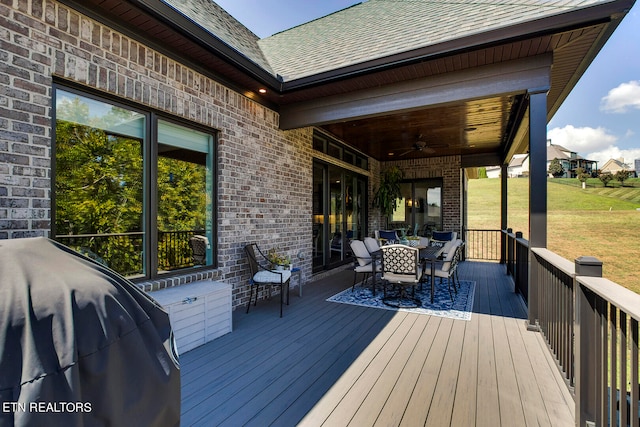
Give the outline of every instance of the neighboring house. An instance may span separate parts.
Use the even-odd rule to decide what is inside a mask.
[[[591,174],[597,170],[597,162],[592,160],[585,159],[574,152],[562,146],[553,144],[548,140],[547,155],[547,171],[551,162],[555,159],[559,160],[565,172],[565,173],[562,177],[574,178],[578,175],[575,172],[577,168],[583,168],[587,173]]]
[[[528,175],[529,167],[529,158],[527,154],[521,154],[517,155],[514,155],[509,164],[507,169],[509,178],[520,177]],[[487,174],[487,178],[499,178],[501,175],[501,167],[497,166],[486,167]]]
[[[623,158],[619,158],[617,159],[610,159],[606,162],[604,164],[600,169],[601,172],[608,172],[614,174],[619,171],[623,170],[633,172],[633,170],[629,165],[625,163]]]
[[[216,4],[207,0],[47,0],[17,0],[0,3],[2,42],[0,70],[0,240],[44,235],[76,247],[134,280],[143,289],[164,288],[209,278],[232,284],[234,308],[249,300],[249,270],[243,248],[250,241],[292,256],[306,282],[315,273],[349,263],[348,251],[330,251],[335,236],[362,238],[387,223],[369,204],[383,168],[394,164],[405,170],[407,199],[420,202],[406,208],[406,222],[462,232],[466,221],[464,209],[466,169],[509,163],[514,155],[530,152],[531,197],[546,199],[544,161],[546,125],[631,7],[634,1],[585,0],[509,2],[489,0],[483,2],[370,0],[261,40]],[[532,248],[546,246],[546,212],[539,212],[530,232]],[[195,234],[204,235],[209,245],[196,263],[190,258],[189,239]]]

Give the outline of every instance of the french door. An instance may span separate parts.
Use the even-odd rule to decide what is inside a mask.
[[[366,206],[367,182],[366,177],[334,165],[314,161],[313,173],[313,271],[328,269],[341,264],[348,260],[350,255],[349,242],[353,239],[362,239],[366,234]]]

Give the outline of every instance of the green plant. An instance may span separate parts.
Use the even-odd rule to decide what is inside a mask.
[[[597,176],[604,185],[606,187],[609,182],[614,178],[612,174],[609,172],[602,172]]]
[[[267,256],[268,261],[274,266],[286,266],[290,265],[291,261],[288,255],[282,255],[278,254],[274,247],[268,251]]]
[[[630,175],[630,172],[626,170],[620,170],[616,172],[614,176],[615,179],[620,182],[621,186],[624,186],[624,181],[628,179]]]
[[[575,170],[576,176],[576,177],[582,184],[582,188],[586,188],[586,183],[588,178],[589,179],[590,178],[590,174],[586,172],[587,171],[583,168],[580,167]]]
[[[375,190],[372,202],[373,208],[379,208],[382,215],[387,218],[392,215],[396,208],[398,199],[402,198],[400,183],[403,178],[403,171],[397,166],[390,166],[381,172],[380,186]]]

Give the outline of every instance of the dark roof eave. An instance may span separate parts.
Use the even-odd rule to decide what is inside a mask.
[[[462,52],[532,37],[549,35],[587,26],[596,25],[611,22],[612,17],[628,12],[635,0],[619,0],[541,19],[445,42],[430,46],[353,65],[284,82],[282,86],[283,95],[287,92],[304,89],[336,81],[407,65],[448,56]]]
[[[269,72],[215,35],[205,29],[192,20],[162,1],[154,0],[130,0],[128,1],[164,23],[169,24],[177,31],[181,32],[185,36],[223,58],[226,61],[238,68],[251,77],[265,84],[269,89],[279,91],[281,90],[281,82],[278,77]]]

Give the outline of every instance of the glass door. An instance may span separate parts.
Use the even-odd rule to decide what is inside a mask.
[[[350,241],[355,238],[362,239],[366,234],[366,196],[367,182],[365,178],[358,174],[333,165],[315,162],[313,170],[313,270],[317,271],[334,267],[349,261],[350,257]]]
[[[397,206],[390,220],[391,227],[395,229],[406,228],[408,234],[417,234],[421,236],[430,236],[433,230],[438,230],[442,228],[442,179],[428,179],[401,183],[401,189],[402,197],[397,200]]]

